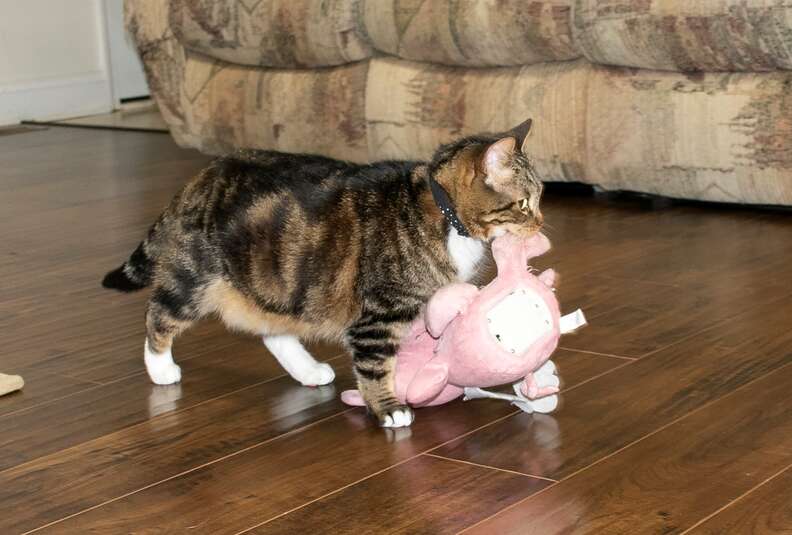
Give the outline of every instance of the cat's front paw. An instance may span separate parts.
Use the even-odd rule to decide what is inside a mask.
[[[410,426],[414,420],[414,413],[412,409],[404,404],[400,406],[396,406],[385,411],[379,415],[380,426],[387,428],[397,428]]]

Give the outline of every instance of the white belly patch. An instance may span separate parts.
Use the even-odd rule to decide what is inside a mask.
[[[490,333],[507,352],[518,354],[523,352],[534,342],[552,330],[553,325],[551,312],[545,302],[536,293],[523,289],[517,289],[497,303],[487,314],[488,328]]]

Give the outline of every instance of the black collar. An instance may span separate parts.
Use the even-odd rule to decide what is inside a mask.
[[[465,237],[471,236],[463,223],[458,218],[454,205],[447,192],[433,177],[429,177],[430,188],[435,202],[450,225],[454,227],[459,235]]]

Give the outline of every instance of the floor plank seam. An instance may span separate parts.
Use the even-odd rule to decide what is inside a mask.
[[[0,420],[12,416],[31,411],[31,410],[55,403],[64,399],[100,388],[107,385],[95,384],[86,387],[85,389],[48,400],[42,402],[31,406],[25,407],[6,413],[0,414]],[[4,471],[0,470],[0,474]]]
[[[562,388],[559,392],[559,394],[563,394],[568,392],[588,383],[598,379],[615,371],[630,365],[638,361],[635,359],[626,360],[621,364],[612,368],[590,377],[573,385],[568,388]]]
[[[706,327],[688,334],[666,345],[661,346],[636,357],[629,357],[612,355],[605,353],[597,353],[603,355],[631,359],[635,361],[649,357],[655,354],[681,344],[696,336],[697,336],[731,321],[740,316],[757,308],[777,302],[784,301],[792,297],[792,293],[776,298],[758,302],[729,316],[725,317]],[[595,353],[588,350],[567,346],[560,346],[563,350]]]
[[[55,372],[45,372],[46,373],[62,377],[76,381],[85,383],[91,385],[104,386],[109,383],[97,381],[79,378],[66,374]]]
[[[51,377],[63,377],[78,382],[84,383],[87,385],[100,385],[105,384],[100,382],[87,379],[78,378],[65,373],[54,371],[50,371],[46,369],[37,368],[36,365],[32,365],[26,370],[24,369],[15,373],[24,376],[28,370],[32,373],[45,375]]]
[[[49,372],[45,370],[39,370],[50,375],[58,375],[79,381],[85,382],[93,386],[56,398],[50,399],[34,405],[26,407],[7,413],[0,414],[0,420],[6,416],[23,412],[51,404],[58,401],[93,390],[95,387],[112,385],[120,381],[128,379],[133,377],[145,375],[147,372],[143,369],[109,381],[103,382],[91,381],[54,372]],[[241,390],[260,385],[273,380],[288,376],[284,373],[277,376],[255,384],[244,387]],[[189,357],[180,358],[178,362],[181,363],[198,358],[210,356],[211,352],[204,354],[200,354]],[[217,399],[226,395],[238,392],[238,389],[227,393],[181,410],[185,410],[212,400]],[[343,354],[338,354],[322,362],[329,362],[344,356]],[[178,411],[164,413],[158,416],[173,414]],[[217,350],[219,351],[228,348],[224,347]],[[86,371],[100,367],[88,368]],[[231,342],[228,347],[234,346]]]
[[[424,456],[432,457],[438,459],[472,466],[492,470],[535,479],[539,479],[553,483],[559,482],[557,480],[545,477],[497,467],[473,462],[440,455],[432,453],[425,453]]]
[[[178,357],[178,362],[181,363],[194,360],[194,359],[206,357],[211,355],[215,352],[223,351],[233,347],[235,345],[234,341],[229,341],[228,344],[217,349],[206,353],[199,352],[190,356]],[[113,384],[122,380],[128,379],[132,377],[143,375],[147,373],[144,367],[137,371],[126,374],[108,381],[102,382],[97,384],[108,385]],[[85,369],[84,372],[88,373],[92,371],[104,367],[102,365],[90,367]],[[142,356],[139,362],[143,362]],[[74,378],[78,380],[83,380],[85,379]]]
[[[600,356],[632,361],[639,360],[635,357],[631,357],[613,354],[581,349],[564,346],[559,346],[559,349],[570,351],[578,352],[584,354],[594,356]]]
[[[784,297],[756,303],[731,315],[716,321],[713,324],[691,333],[670,343],[643,354],[636,358],[636,360],[643,359],[654,355],[658,353],[679,345],[693,338],[709,331],[717,328],[754,309],[779,301],[783,301],[789,298],[786,294]]]
[[[56,372],[50,372],[45,369],[41,369],[37,371],[51,375],[60,375],[78,381],[86,382],[91,384],[104,386],[116,383],[129,378],[146,374],[145,367],[135,372],[132,372],[109,381],[101,382],[97,381],[93,381]],[[213,352],[203,353],[199,353],[183,357],[179,357],[178,362],[180,363],[190,361],[195,359],[209,356]],[[231,339],[228,344],[216,349],[217,352],[226,350],[234,346],[236,341]],[[102,367],[102,365],[90,367],[84,370],[86,373]],[[326,359],[328,362],[345,355],[338,354]],[[76,353],[76,351],[59,356],[59,358],[68,358],[69,355]],[[57,399],[62,399],[81,392],[79,391]],[[49,400],[41,404],[49,403]],[[283,373],[280,377],[285,376]]]
[[[700,520],[679,534],[681,535],[685,535],[712,518],[751,494],[780,476],[789,471],[792,471],[792,463],[783,468],[760,483],[741,494],[713,512]]]
[[[111,385],[116,383],[130,378],[144,375],[147,373],[145,369],[125,375],[107,382],[101,383],[97,382],[93,382],[91,387],[56,398],[49,400],[43,401],[40,403],[27,407],[25,407],[13,412],[4,414],[0,414],[0,419],[4,418],[4,417],[9,415],[22,413],[34,409],[53,404],[54,403],[74,396],[79,395],[94,389],[100,387]],[[178,362],[183,362],[191,360],[197,358],[204,357],[209,355],[212,353],[208,353],[191,356],[193,357],[180,358]],[[279,378],[285,376],[285,374],[282,374],[274,378]],[[90,371],[91,369],[95,369],[98,367],[94,367],[85,371]],[[83,381],[85,380],[75,378],[74,379]],[[174,414],[170,412],[168,413],[162,413],[165,414]],[[51,373],[41,370],[45,373]],[[266,382],[273,379],[268,379]],[[230,393],[236,392],[235,390]],[[216,397],[211,399],[217,399]],[[2,473],[1,469],[0,473]]]
[[[682,287],[676,284],[664,283],[651,280],[634,278],[622,277],[607,274],[613,268],[607,267],[601,270],[595,271],[590,274],[591,275],[605,278],[616,281],[644,283],[668,288],[681,289]]]
[[[285,373],[238,389],[236,389],[223,394],[174,411],[165,412],[145,420],[114,431],[68,447],[46,455],[32,459],[26,461],[17,465],[0,470],[0,476],[9,471],[16,470],[23,467],[28,464],[39,461],[43,458],[57,455],[88,444],[97,440],[106,439],[119,433],[126,432],[139,426],[145,425],[158,419],[171,416],[203,405],[249,389],[263,385],[289,376]],[[293,430],[286,433],[267,439],[267,441],[290,434]],[[343,357],[345,355],[339,355],[323,362],[329,362],[335,359]],[[330,416],[336,416],[346,411],[334,414]]]
[[[100,386],[104,386],[104,384],[94,381],[90,381],[73,377],[63,374],[41,370],[40,372],[52,377],[62,377],[83,383],[86,388],[57,397],[47,399],[35,404],[24,407],[0,414],[0,419],[5,417],[23,412],[53,403],[70,397],[74,395],[80,394]],[[21,371],[21,374],[24,379],[25,373]]]
[[[199,354],[186,357],[179,357],[177,363],[182,363],[199,358],[209,357],[215,352],[223,351],[233,347],[236,344],[232,340],[228,345],[206,353],[199,353]],[[145,376],[147,372],[144,368],[136,372],[133,372],[115,379],[102,383],[104,386],[116,383],[123,380],[138,376]],[[343,354],[338,354],[323,361],[324,362],[328,362],[344,356]],[[282,373],[275,378],[281,378],[287,376],[287,373]],[[98,367],[88,369],[87,371],[101,367],[102,366],[96,366]],[[266,356],[267,352],[262,354]],[[272,380],[271,378],[264,382]],[[234,358],[233,356],[229,358]]]
[[[235,533],[234,535],[242,535],[294,512],[304,508],[314,503],[336,494],[344,490],[385,472],[398,467],[423,455],[420,453],[402,460],[359,479],[320,496],[268,519],[258,524],[249,527]]]
[[[506,507],[500,511],[485,518],[458,532],[460,534],[465,532],[485,522],[494,517],[535,497],[593,467],[615,456],[641,442],[655,435],[698,412],[735,394],[745,388],[760,380],[789,366],[792,366],[792,361],[773,370],[769,371],[734,389],[720,397],[709,401],[683,415],[610,453],[560,479],[557,483],[552,484],[525,498]]]
[[[47,528],[75,517],[123,499],[151,488],[188,474],[219,462],[224,461],[279,439],[304,430],[319,424],[327,420],[338,417],[348,412],[355,410],[357,408],[349,408],[342,411],[319,419],[315,421],[290,431],[270,438],[219,458],[202,464],[169,477],[155,482],[140,488],[79,511],[22,533],[21,535],[27,535]]]

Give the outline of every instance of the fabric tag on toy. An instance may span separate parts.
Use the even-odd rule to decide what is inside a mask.
[[[559,323],[560,333],[565,334],[571,333],[584,326],[587,325],[587,321],[581,309],[578,309],[573,312],[560,317]]]

